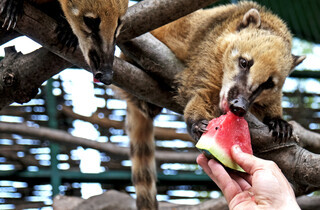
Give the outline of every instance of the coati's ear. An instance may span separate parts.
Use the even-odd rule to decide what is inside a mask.
[[[242,29],[247,27],[251,24],[255,27],[259,28],[261,24],[261,20],[260,15],[257,9],[252,8],[245,14],[239,26],[238,27],[239,32]]]
[[[291,74],[294,70],[294,68],[304,61],[306,57],[305,55],[301,56],[297,56],[292,54],[293,60],[293,61],[290,73],[288,74]]]
[[[293,65],[294,67],[298,65],[304,61],[306,57],[305,55],[301,56],[292,55],[293,57]]]

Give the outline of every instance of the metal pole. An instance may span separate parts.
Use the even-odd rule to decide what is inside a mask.
[[[60,149],[58,144],[50,142],[50,146],[51,164],[51,174],[50,174],[52,189],[52,195],[53,197],[58,194],[59,194],[59,187],[61,184],[61,178],[58,166],[59,160],[58,162],[57,156],[59,153]],[[52,78],[47,81],[46,90],[46,101],[47,113],[49,118],[48,125],[49,127],[54,129],[58,129],[57,113],[56,108],[57,104],[56,99],[52,92],[53,88],[53,80]]]

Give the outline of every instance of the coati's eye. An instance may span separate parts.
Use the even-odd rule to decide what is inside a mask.
[[[274,87],[275,85],[273,81],[272,77],[269,77],[267,81],[261,84],[262,88],[265,89],[270,89]]]
[[[239,66],[244,69],[246,69],[248,64],[247,60],[243,58],[239,58]]]
[[[101,21],[100,17],[95,18],[91,17],[84,16],[83,18],[84,22],[88,28],[95,32],[99,31],[99,29]]]
[[[244,58],[240,57],[239,60],[239,64],[240,68],[245,69],[249,69],[253,64],[253,60],[249,60],[249,61]]]

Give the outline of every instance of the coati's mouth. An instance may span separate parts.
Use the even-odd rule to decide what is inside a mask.
[[[112,83],[113,75],[113,61],[114,59],[113,54],[109,55],[105,55],[100,51],[94,50],[90,50],[88,55],[89,59],[89,64],[91,68],[92,73],[93,73],[95,78],[106,85],[110,85]]]
[[[222,96],[222,99],[221,97],[219,105],[220,111],[223,113],[221,114],[225,114],[230,110],[229,107],[228,102],[224,96]]]
[[[240,117],[242,117],[246,114],[249,109],[250,104],[249,101],[242,96],[238,96],[237,98],[229,100],[225,97],[223,96],[221,100],[220,101],[219,107],[223,114],[227,113],[229,111]]]

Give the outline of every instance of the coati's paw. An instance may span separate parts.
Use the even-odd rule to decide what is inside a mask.
[[[274,141],[285,142],[291,138],[293,131],[292,125],[290,124],[286,121],[280,118],[274,118],[272,119],[265,119],[264,122],[269,128],[270,131],[272,131],[272,135],[275,139],[276,140]]]
[[[57,34],[57,36],[59,41],[60,42],[56,45],[61,44],[63,47],[59,50],[66,49],[66,53],[67,52],[71,49],[73,53],[77,47],[78,43],[78,39],[77,38],[72,31],[71,27],[70,26],[67,22],[68,21],[63,21],[61,22],[60,22],[55,30],[55,31]]]
[[[0,0],[0,15],[5,17],[4,21],[2,25],[2,28],[6,28],[7,30],[14,29],[19,18],[22,15],[23,11],[23,0]]]
[[[209,124],[208,120],[198,120],[200,121],[190,123],[186,123],[188,124],[188,130],[192,138],[196,140],[197,141],[198,141],[203,133],[207,131],[206,126],[207,128],[208,122]]]

